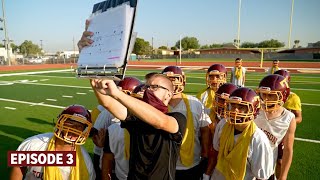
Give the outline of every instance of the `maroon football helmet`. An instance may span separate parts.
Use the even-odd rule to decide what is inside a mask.
[[[285,103],[290,93],[290,88],[289,86],[286,78],[280,75],[276,74],[272,74],[265,77],[260,81],[259,87],[257,90],[262,100],[263,107],[265,111],[269,111],[278,109],[281,106]]]
[[[141,81],[138,79],[134,77],[126,77],[118,83],[118,87],[121,87],[121,90],[127,94],[130,95],[132,92],[136,87],[137,86],[141,84]]]
[[[260,107],[260,101],[259,97],[253,89],[242,87],[236,89],[231,93],[229,98],[226,101],[226,111],[227,121],[232,124],[244,124],[250,121],[254,120],[254,119],[258,114]]]
[[[71,105],[66,108],[58,115],[56,124],[55,126],[54,135],[58,138],[68,143],[79,145],[84,144],[86,139],[89,135],[92,125],[91,114],[84,106],[78,105]]]
[[[238,88],[237,86],[231,83],[226,83],[222,85],[221,85],[215,93],[215,103],[214,101],[215,112],[218,116],[223,117],[225,116],[225,107],[226,105],[225,100],[229,98],[231,93],[236,89]]]
[[[286,70],[280,69],[282,70],[279,70],[275,72],[274,73],[274,74],[278,74],[286,78],[288,83],[290,83],[291,78],[290,73]]]
[[[145,85],[146,84],[141,84],[137,86],[136,87],[133,91],[132,90],[131,96],[139,99],[142,99],[144,94],[145,88],[144,89]]]
[[[167,66],[161,73],[166,75],[166,76],[170,78],[174,86],[174,90],[173,94],[177,94],[182,92],[184,91],[184,87],[186,83],[186,77],[184,73],[180,67],[176,66]]]
[[[224,65],[218,64],[212,64],[208,69],[206,75],[206,80],[207,86],[211,88],[212,90],[216,91],[222,84],[226,83],[227,74],[227,70]]]

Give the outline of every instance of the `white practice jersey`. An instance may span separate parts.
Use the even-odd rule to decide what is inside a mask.
[[[102,129],[102,128],[106,129],[112,124],[120,121],[120,120],[116,118],[107,110],[103,108],[103,109],[98,116],[95,123],[93,127],[97,129],[98,130]],[[93,150],[94,154],[101,155],[103,150],[103,148],[101,148],[97,147],[94,143],[94,148]]]
[[[268,179],[273,173],[273,159],[272,150],[268,139],[266,135],[257,127],[253,135],[251,140],[250,145],[247,156],[246,169],[244,180],[251,180],[255,178],[264,179]],[[213,142],[213,146],[216,151],[219,151],[220,145],[220,139],[223,128],[226,122],[223,118],[217,125],[214,136]],[[215,169],[211,177],[211,180],[218,180],[225,179],[222,173]],[[234,143],[236,143],[240,135],[240,134],[234,136]]]
[[[260,110],[260,112],[256,119],[254,120],[257,125],[267,136],[269,140],[271,146],[273,150],[274,160],[274,166],[278,155],[278,146],[282,141],[287,132],[288,129],[292,119],[296,116],[291,112],[283,108],[284,110],[282,114],[278,117],[274,119],[270,119],[268,120],[264,111]]]
[[[235,67],[234,67],[231,69],[233,77],[232,75],[231,79],[232,77],[231,82],[231,83],[236,85],[239,86],[244,87],[243,77],[241,77],[238,79],[236,78],[235,73]],[[246,68],[242,67],[241,68],[242,72],[242,76],[245,76],[246,70]]]
[[[108,127],[109,139],[109,145],[110,149],[114,156],[115,162],[115,173],[118,179],[121,180],[126,180],[128,175],[129,169],[129,160],[126,160],[124,152],[125,151],[124,134],[124,130],[126,129],[121,128],[120,123],[120,122],[112,124]],[[101,155],[101,159],[102,161],[102,157]]]
[[[208,90],[206,90],[203,94],[201,100],[200,98],[200,102],[204,105],[207,101],[208,97]],[[205,114],[207,114],[209,116],[212,110],[211,108],[208,108],[204,106],[204,110]],[[213,98],[215,98],[214,96]],[[213,101],[214,103],[214,100]]]
[[[200,101],[195,97],[188,95],[187,96],[188,100],[191,107],[190,108],[192,112],[194,125],[195,137],[194,142],[195,140],[194,149],[194,158],[193,165],[189,167],[185,167],[181,162],[180,158],[178,158],[177,165],[176,169],[180,170],[184,170],[189,169],[199,164],[200,162],[201,151],[200,138],[200,128],[208,126],[211,122],[210,118],[204,111],[204,107]],[[186,105],[182,99],[174,108],[170,106],[171,112],[178,112],[182,113],[187,119],[187,110]]]
[[[46,151],[50,140],[54,135],[53,133],[44,133],[46,134],[41,134],[30,137],[24,140],[20,145],[17,150],[18,151]],[[25,178],[25,180],[41,180],[43,176],[43,166],[29,166],[31,167],[27,167],[27,172]],[[84,147],[80,146],[81,148],[82,155],[83,155],[90,178],[90,180],[95,180],[96,177],[91,158],[87,152]],[[69,166],[60,166],[62,167],[58,167],[64,180],[68,180],[69,179],[71,167]]]

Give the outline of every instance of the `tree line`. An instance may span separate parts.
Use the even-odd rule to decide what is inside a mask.
[[[181,39],[181,44],[182,50],[199,49],[221,48],[222,47],[235,47],[235,45],[237,41],[225,43],[219,44],[217,43],[202,45],[201,46],[198,39],[194,37],[188,37],[188,36]],[[258,43],[249,42],[245,42],[241,43],[240,48],[280,48],[285,46],[285,44],[275,39],[271,39],[269,40],[265,40]],[[152,51],[152,48],[149,42],[144,40],[143,38],[137,38],[136,41],[133,52],[134,53],[138,55],[157,53],[157,51]],[[158,48],[158,49],[171,50],[175,50],[180,49],[180,40],[178,40],[175,44],[175,46],[169,47],[163,45]],[[301,48],[300,44],[299,46],[300,41],[295,39],[294,43],[293,48]],[[320,41],[313,43],[312,47],[320,47]]]
[[[237,41],[226,43],[219,44],[217,43],[202,45],[200,45],[199,40],[195,37],[189,37],[187,36],[181,39],[181,44],[182,50],[199,49],[221,48],[222,47],[234,47]],[[22,54],[26,56],[37,55],[43,55],[42,49],[36,44],[29,40],[25,40],[24,42],[19,45],[15,45],[14,43],[10,43],[13,52]],[[241,43],[240,48],[280,48],[285,46],[285,44],[275,39],[271,39],[269,40],[265,40],[258,43],[249,42],[245,42]],[[154,50],[148,41],[147,41],[142,38],[137,38],[134,46],[133,53],[137,54],[137,55],[158,54],[158,52]],[[156,49],[175,50],[180,49],[180,40],[178,40],[173,47],[168,47],[163,45]],[[295,39],[294,43],[293,48],[300,48],[301,46],[299,45],[300,41]],[[320,41],[318,41],[310,47],[320,47]],[[0,47],[4,47],[1,43]]]
[[[13,44],[15,43],[10,43],[10,47],[11,47],[13,53],[18,53],[22,54],[26,56],[37,55],[43,55],[43,51],[42,50],[38,45],[33,43],[32,41],[26,40],[24,42],[19,45]],[[0,47],[4,47],[4,45],[2,44],[0,44]]]

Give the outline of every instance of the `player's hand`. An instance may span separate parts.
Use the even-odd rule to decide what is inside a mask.
[[[87,20],[86,19],[85,30],[83,33],[81,38],[77,44],[79,49],[79,52],[81,52],[81,51],[84,47],[89,46],[93,43],[93,39],[92,41],[90,38],[93,34],[93,32],[87,31],[88,27],[90,23],[90,22],[91,21]]]
[[[105,79],[92,79],[91,81],[91,85],[93,89],[100,93],[104,95],[108,95],[113,97],[117,97],[118,93],[122,93],[121,92],[118,88],[113,80]]]

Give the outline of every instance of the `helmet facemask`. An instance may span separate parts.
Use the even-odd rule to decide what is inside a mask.
[[[86,140],[89,135],[92,125],[92,123],[90,122],[84,117],[78,114],[71,115],[69,114],[61,114],[58,118],[55,128],[54,135],[58,138],[62,140],[67,143],[78,145],[80,145],[84,144]]]
[[[172,72],[166,72],[162,73],[164,74],[172,81],[174,88],[173,94],[175,95],[183,92],[184,90],[185,85],[186,81],[186,78],[184,74],[180,75],[182,74],[175,74]]]
[[[128,95],[131,95],[131,91],[129,90],[122,89],[122,87],[118,86],[118,89]]]
[[[281,91],[276,91],[272,90],[268,87],[260,87],[257,91],[262,101],[262,108],[266,111],[268,112],[277,110],[285,103],[281,100],[283,99],[283,95],[282,95]]]
[[[215,93],[215,100],[214,104],[215,110],[216,115],[221,118],[225,118],[226,116],[226,99],[228,99],[230,95],[231,94],[223,93],[221,94]]]
[[[142,99],[143,99],[144,92],[146,88],[146,85],[144,84],[140,84],[139,86],[135,87],[135,89],[131,92],[130,96],[134,97],[141,100]]]
[[[144,91],[140,91],[142,92],[135,93],[131,93],[131,96],[138,99],[143,99]]]
[[[132,92],[129,90],[122,90],[122,88],[120,86],[121,91],[128,95],[131,95]]]
[[[213,70],[206,74],[206,80],[207,86],[211,88],[212,90],[217,91],[217,90],[222,84],[226,83],[226,74],[218,71],[217,70]]]
[[[254,107],[251,102],[242,101],[242,98],[238,97],[231,97],[226,100],[226,112],[227,122],[231,124],[238,125],[242,125],[250,123],[253,119],[254,121]]]

